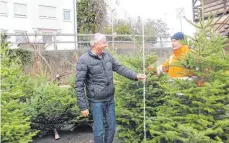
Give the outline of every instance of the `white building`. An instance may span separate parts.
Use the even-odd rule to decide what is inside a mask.
[[[45,41],[51,41],[55,40],[53,36],[47,34],[63,33],[74,34],[74,0],[0,0],[0,31],[10,33],[39,33],[47,36],[40,36],[41,40],[45,38],[48,39]],[[49,51],[55,47],[59,50],[68,49],[74,49],[74,43],[66,44],[58,44],[55,46],[48,46]],[[56,36],[56,41],[74,41],[74,36],[63,36],[61,37],[57,37]],[[24,38],[21,36],[11,36],[9,40],[12,42],[23,42]],[[34,36],[31,36],[29,40],[34,39]]]

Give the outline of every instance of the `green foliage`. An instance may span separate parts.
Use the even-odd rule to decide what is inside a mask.
[[[190,81],[179,80],[175,80],[168,84],[163,85],[168,93],[164,98],[166,101],[164,105],[158,108],[157,117],[152,120],[151,130],[150,134],[152,138],[147,141],[152,142],[182,142],[187,143],[191,142],[202,143],[208,143],[229,142],[229,90],[229,56],[224,53],[225,42],[227,39],[213,32],[211,26],[213,21],[210,19],[206,22],[200,24],[199,31],[194,37],[190,37],[189,44],[193,44],[194,50],[187,55],[186,60],[180,62],[179,64],[188,66],[191,71],[195,74],[197,78]]]
[[[154,73],[147,73],[148,79],[146,83],[146,130],[147,140],[143,141],[143,91],[141,82],[136,82],[125,79],[118,76],[116,80],[117,88],[116,94],[118,123],[120,125],[119,130],[119,138],[127,143],[134,142],[165,143],[214,143],[229,142],[229,60],[229,56],[224,50],[226,38],[218,35],[210,30],[212,30],[211,26],[213,21],[210,18],[209,21],[205,23],[201,23],[199,27],[199,32],[193,37],[189,37],[188,41],[189,45],[193,45],[193,50],[185,58],[185,59],[176,64],[180,66],[184,66],[190,70],[195,76],[192,80],[168,79],[168,76],[162,75],[157,77],[152,74]],[[128,61],[126,58],[122,58],[124,64],[131,68],[136,67],[138,72],[142,69],[141,64],[142,59],[137,57],[133,58],[128,57]],[[147,60],[145,61],[153,63],[154,61]]]
[[[150,127],[152,139],[148,142],[196,142],[200,143],[205,142],[222,142],[228,141],[228,132],[229,122],[228,118],[229,90],[229,85],[228,78],[229,80],[229,75],[224,75],[225,78],[227,78],[227,82],[218,80],[217,79],[209,83],[205,83],[205,86],[199,87],[192,81],[184,81],[178,80],[173,82],[169,85],[163,85],[167,87],[166,91],[170,91],[168,95],[164,97],[166,103],[162,106],[158,108],[157,117],[152,120],[152,124]]]
[[[130,28],[130,23],[125,22],[127,21],[122,20],[118,20],[117,25],[115,27],[115,32],[116,32],[121,35],[126,35],[124,34],[129,35],[133,33],[131,27]]]
[[[77,126],[86,125],[91,125],[93,121],[92,120],[92,116],[93,115],[89,114],[89,118],[86,118],[78,114],[77,115],[77,116],[74,120],[75,125],[76,123],[76,128]],[[77,100],[76,96],[76,92],[75,85],[76,87],[75,83],[76,79],[76,74],[71,74],[73,75],[70,75],[68,79],[68,83],[71,87],[69,90],[70,94]]]
[[[125,81],[123,78],[123,81],[117,85],[117,90],[116,94],[117,102],[117,119],[119,126],[119,133],[118,137],[122,140],[128,143],[137,142],[142,142],[143,140],[143,90],[143,86],[141,82]],[[150,74],[148,74],[149,78],[150,81],[146,82],[146,118],[147,116],[146,124],[146,128],[147,136],[150,137],[149,135],[150,129],[150,124],[153,124],[152,123],[151,119],[155,117],[158,109],[158,106],[163,104],[164,102],[163,98],[165,94],[163,88],[159,85],[160,83],[161,82],[166,80],[166,76],[158,77],[154,76],[150,76]]]
[[[165,23],[161,20],[154,20],[148,19],[144,22],[145,24],[145,34],[148,35],[156,37],[165,37],[169,35],[168,30],[169,30],[166,24],[167,23]]]
[[[137,41],[141,40],[141,36],[140,38],[133,35],[141,35],[142,31],[142,22],[140,18],[139,17],[136,21],[130,18],[126,20],[118,19],[114,24],[114,32],[115,32],[119,35],[130,35],[133,37],[115,37],[115,40],[118,41],[118,40],[125,41],[129,41],[133,40],[134,41],[139,40]],[[162,21],[160,20],[156,20],[148,19],[144,21],[145,34],[147,37],[146,36],[146,41],[155,41],[157,37],[165,37],[169,35],[167,25]],[[107,34],[112,34],[112,30],[110,26],[106,26],[104,32]]]
[[[23,66],[27,65],[27,64],[31,63],[32,57],[32,52],[24,49],[11,49],[9,50],[10,54],[10,58],[15,59],[15,58],[19,58]]]
[[[117,113],[117,121],[119,126],[118,137],[123,141],[129,143],[137,143],[143,141],[143,83],[140,81],[136,82],[122,77],[117,74],[115,78],[116,88],[116,92],[115,97],[116,95]],[[150,131],[149,125],[152,123],[150,119],[155,117],[158,109],[158,106],[163,104],[164,102],[163,98],[165,94],[164,89],[160,84],[167,81],[168,77],[164,75],[157,77],[158,76],[153,76],[154,72],[148,72],[147,77],[148,79],[146,83],[146,100],[147,132],[148,136]],[[122,64],[123,64],[131,69],[133,69],[138,72],[141,72],[142,68],[142,59],[140,55],[133,57],[125,57],[121,56],[116,59],[122,59]],[[147,56],[146,61],[146,65],[148,65],[155,62],[156,57],[152,55],[151,56]]]
[[[75,95],[71,94],[71,90],[68,88],[62,88],[57,85],[50,82],[40,77],[36,78],[38,79],[34,79],[29,82],[32,84],[28,85],[32,90],[27,90],[27,94],[31,94],[31,98],[27,99],[27,103],[31,106],[30,107],[27,111],[27,115],[33,116],[32,117],[32,128],[40,130],[40,136],[50,133],[55,129],[59,129],[64,125],[73,123],[75,118],[79,115],[79,110],[77,106],[76,101]]]
[[[36,130],[40,130],[39,135],[45,135],[43,134],[53,133],[53,129],[59,129],[67,124],[78,124],[90,122],[81,116],[80,117],[80,112],[77,106],[75,88],[74,83],[75,77],[70,81],[71,87],[61,87],[55,84],[50,81],[48,81],[47,77],[32,77],[23,73],[22,68],[22,63],[19,56],[13,52],[14,50],[9,51],[6,44],[1,45],[1,80],[2,78],[1,87],[2,91],[1,102],[1,111],[2,115],[1,134],[2,142],[18,143],[18,142],[22,143],[31,142],[33,137],[39,132]],[[24,53],[22,51],[22,56]]]
[[[114,32],[115,32],[119,35],[132,35],[134,33],[133,29],[131,25],[131,22],[126,20],[119,19],[114,25],[115,25],[114,28]],[[115,40],[118,41],[131,41],[131,37],[115,37]],[[112,34],[112,30],[110,26],[107,27],[106,26],[104,32],[107,34]],[[109,40],[111,40],[110,38]]]
[[[30,118],[29,116],[25,116],[25,110],[30,107],[26,103],[25,105],[24,99],[26,98],[26,94],[24,93],[24,89],[25,89],[24,85],[27,81],[27,77],[23,74],[21,66],[19,60],[15,58],[16,59],[11,59],[10,53],[7,44],[3,43],[1,46],[1,101],[1,139],[2,143],[7,143],[5,142],[14,143],[25,143],[30,142],[32,141],[32,137],[36,135],[38,133],[36,132],[31,130],[30,127],[31,121],[30,123]]]
[[[20,57],[16,54],[14,50],[10,51],[7,47],[7,44],[3,44],[1,47],[1,60],[2,64],[1,71],[1,76],[2,80],[1,84],[2,94],[1,107],[2,117],[1,134],[2,142],[8,142],[13,143],[19,142],[24,143],[32,141],[32,137],[36,135],[39,132],[36,130],[40,130],[39,136],[53,132],[53,129],[59,129],[67,124],[79,124],[85,120],[80,116],[80,112],[78,106],[77,108],[76,95],[74,85],[68,88],[59,86],[55,84],[50,81],[45,77],[31,77],[23,73],[22,68]],[[73,85],[73,79],[71,83]],[[22,56],[24,53],[22,51]]]
[[[77,3],[77,29],[79,33],[88,34],[99,32],[103,29],[104,25],[106,22],[106,13],[107,15],[106,8],[106,3],[103,1],[105,0],[79,0]]]

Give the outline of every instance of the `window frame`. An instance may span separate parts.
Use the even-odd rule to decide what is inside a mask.
[[[28,15],[28,11],[27,4],[21,3],[14,3],[14,16],[17,17],[22,18],[26,18]],[[18,5],[22,5],[20,6],[24,5],[25,7],[25,15],[21,14],[17,14],[15,10],[15,7]]]
[[[63,9],[63,21],[65,21],[70,22],[71,20],[71,10],[69,9]],[[69,19],[65,19],[65,12],[69,12]]]
[[[8,14],[8,2],[6,1],[0,1],[0,3],[5,3],[6,5],[6,12],[4,13],[0,13],[0,16],[6,16],[7,18]]]
[[[51,19],[56,20],[57,18],[57,12],[56,11],[57,7],[53,6],[43,5],[38,5],[39,14],[39,18],[42,19]],[[47,8],[54,8],[55,10],[55,17],[46,15],[45,17],[45,15],[41,15],[40,11],[42,10],[39,8],[43,7],[44,9],[44,7]]]

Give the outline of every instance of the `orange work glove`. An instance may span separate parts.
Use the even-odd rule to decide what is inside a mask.
[[[145,69],[149,71],[155,72],[154,75],[158,75],[157,72],[157,68],[156,68],[152,66],[149,66]]]
[[[152,66],[149,66],[145,69],[152,71],[156,71],[158,69]]]

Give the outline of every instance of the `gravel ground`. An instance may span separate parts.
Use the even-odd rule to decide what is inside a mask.
[[[93,140],[93,133],[91,129],[89,128],[79,128],[72,131],[61,131],[59,132],[60,138],[59,140],[55,140],[53,135],[44,136],[40,138],[35,138],[33,142],[31,143],[94,143],[90,141]],[[113,143],[121,143],[117,141],[117,139],[116,138]]]

